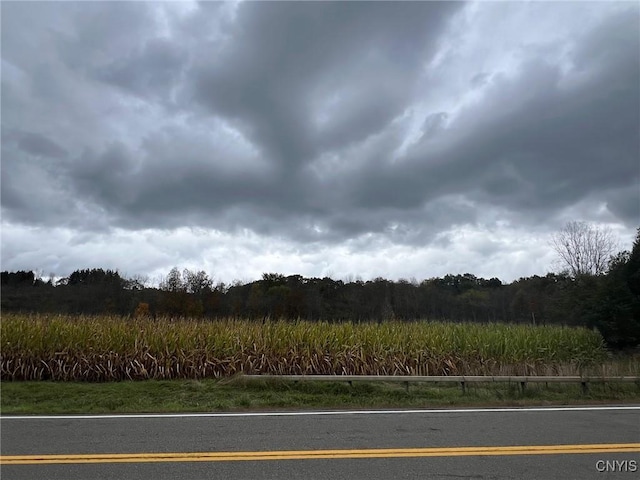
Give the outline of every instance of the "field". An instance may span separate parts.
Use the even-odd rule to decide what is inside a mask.
[[[496,375],[519,374],[533,375],[618,374],[637,374],[637,362],[627,365],[608,361],[602,338],[596,331],[580,328],[495,324],[471,324],[428,322],[364,324],[272,321],[264,323],[245,320],[206,321],[159,319],[125,319],[117,317],[77,317],[6,314],[0,324],[1,341],[0,378],[4,381],[44,380],[95,382],[130,380],[198,380],[208,378],[227,378],[239,374],[352,374],[387,375]]]

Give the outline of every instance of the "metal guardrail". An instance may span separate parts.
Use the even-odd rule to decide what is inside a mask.
[[[588,392],[588,383],[610,383],[621,382],[640,383],[640,376],[436,376],[370,375],[243,375],[239,378],[250,380],[303,381],[321,381],[344,382],[362,381],[371,382],[397,382],[404,383],[407,390],[410,383],[427,383],[448,382],[461,384],[463,392],[466,392],[466,383],[490,383],[495,382],[518,383],[524,391],[527,383],[581,383],[583,392]]]
[[[276,380],[299,381],[332,381],[336,382],[345,381],[373,381],[396,382],[452,382],[456,383],[465,382],[537,382],[541,383],[550,382],[565,382],[569,383],[586,382],[640,382],[640,376],[516,376],[439,376],[385,375],[265,375],[243,375],[242,378],[252,380]]]

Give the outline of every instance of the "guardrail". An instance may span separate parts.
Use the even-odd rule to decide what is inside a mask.
[[[240,378],[251,380],[259,380],[302,381],[318,381],[347,382],[351,384],[353,381],[380,382],[397,382],[404,383],[407,391],[410,383],[435,383],[439,382],[460,383],[464,394],[467,383],[490,383],[495,382],[518,383],[523,391],[528,383],[581,383],[583,392],[588,393],[588,383],[604,383],[627,382],[640,384],[640,376],[517,376],[430,376],[376,375],[266,375],[244,375]]]

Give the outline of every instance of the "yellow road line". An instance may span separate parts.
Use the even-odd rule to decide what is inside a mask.
[[[335,459],[423,457],[472,456],[531,455],[571,454],[615,453],[631,453],[640,452],[640,443],[621,444],[548,445],[463,447],[368,449],[274,451],[224,452],[147,453],[80,454],[36,455],[10,455],[0,456],[0,465],[57,464],[107,463],[187,462],[257,461],[268,460]]]

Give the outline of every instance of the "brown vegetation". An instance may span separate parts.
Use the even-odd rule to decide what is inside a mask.
[[[31,316],[10,314],[3,316],[1,324],[2,344],[0,359],[0,379],[8,380],[104,381],[183,378],[188,379],[229,377],[239,373],[254,374],[328,374],[423,375],[576,374],[586,367],[600,362],[605,356],[602,337],[593,330],[553,326],[541,327],[522,325],[426,322],[342,323],[277,321],[262,323],[239,320],[212,321],[106,317]]]

